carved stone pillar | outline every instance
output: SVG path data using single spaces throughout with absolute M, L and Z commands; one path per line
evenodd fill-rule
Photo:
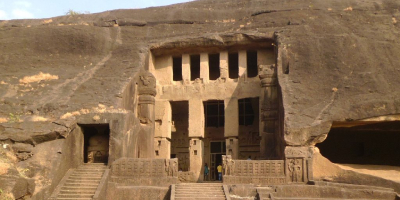
M 204 175 L 204 171 L 202 167 L 203 165 L 204 147 L 204 143 L 202 139 L 200 138 L 190 138 L 189 155 L 190 163 L 190 167 L 189 171 L 193 173 L 194 175 L 194 180 L 197 181 L 203 180 Z
M 155 154 L 154 151 L 154 144 L 155 126 L 154 119 L 155 113 L 154 106 L 155 108 L 156 85 L 156 80 L 154 76 L 149 72 L 145 71 L 139 75 L 138 86 L 138 105 L 137 109 L 138 117 L 140 121 L 141 125 L 141 131 L 140 129 L 137 145 L 138 143 L 138 158 L 153 158 Z
M 260 76 L 262 87 L 262 94 L 260 100 L 261 107 L 260 118 L 260 135 L 261 139 L 260 150 L 260 155 L 262 159 L 273 159 L 277 156 L 276 149 L 277 145 L 276 139 L 278 115 L 278 90 L 277 86 L 276 65 L 259 65 L 260 73 L 259 78 Z

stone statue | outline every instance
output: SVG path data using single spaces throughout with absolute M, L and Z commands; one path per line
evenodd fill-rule
M 168 168 L 169 174 L 167 175 L 174 177 L 176 177 L 178 174 L 177 175 L 178 171 L 178 164 L 177 159 L 170 159 L 169 162 L 169 170 Z
M 227 175 L 227 156 L 225 155 L 222 156 L 222 160 L 223 166 L 222 164 L 223 170 L 223 175 Z
M 226 158 L 226 175 L 233 175 L 234 171 L 234 167 L 235 161 L 233 160 L 231 155 L 227 155 Z

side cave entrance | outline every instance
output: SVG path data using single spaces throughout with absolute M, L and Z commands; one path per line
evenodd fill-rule
M 110 131 L 109 124 L 81 124 L 80 126 L 82 130 L 84 138 L 83 152 L 84 156 L 84 163 L 108 163 L 109 149 L 109 145 Z
M 320 150 L 321 154 L 333 162 L 342 165 L 353 168 L 375 168 L 384 167 L 381 165 L 390 166 L 400 166 L 400 153 L 399 149 L 400 135 L 400 121 L 353 121 L 351 122 L 334 122 L 326 140 L 321 143 L 316 145 Z

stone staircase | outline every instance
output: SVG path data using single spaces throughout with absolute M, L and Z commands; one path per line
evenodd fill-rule
M 93 197 L 107 168 L 106 164 L 100 163 L 93 163 L 89 164 L 85 164 L 78 167 L 79 168 L 69 170 L 63 179 L 57 187 L 53 193 L 49 200 L 92 200 Z
M 223 185 L 220 183 L 183 183 L 175 185 L 171 186 L 173 187 L 171 194 L 171 200 L 189 200 L 187 199 L 194 200 L 230 200 L 226 196 Z

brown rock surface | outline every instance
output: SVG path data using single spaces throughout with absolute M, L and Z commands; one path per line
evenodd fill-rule
M 42 157 L 57 157 L 58 151 L 52 149 L 59 139 L 67 138 L 73 128 L 65 125 L 66 114 L 74 116 L 100 106 L 129 109 L 129 86 L 134 76 L 146 66 L 146 59 L 150 48 L 159 51 L 176 47 L 189 49 L 200 45 L 217 46 L 230 45 L 236 41 L 235 37 L 255 41 L 262 39 L 275 39 L 279 54 L 278 63 L 284 67 L 278 70 L 278 78 L 283 98 L 285 139 L 286 144 L 307 146 L 323 141 L 331 126 L 332 121 L 354 120 L 399 113 L 400 103 L 398 99 L 400 80 L 400 45 L 398 40 L 400 27 L 400 3 L 395 0 L 357 0 L 307 1 L 255 0 L 251 1 L 202 0 L 193 2 L 164 7 L 135 10 L 116 10 L 96 14 L 56 17 L 49 21 L 44 19 L 0 21 L 0 123 L 0 142 L 9 144 L 20 143 L 32 145 L 33 156 L 17 165 L 39 163 L 34 169 L 44 169 L 40 173 L 35 171 L 30 174 L 40 188 L 38 181 L 43 174 L 52 173 L 58 158 L 54 158 L 54 164 L 40 163 Z M 42 147 L 52 155 L 34 155 Z M 18 149 L 24 149 L 22 153 L 27 153 L 28 146 L 17 144 Z M 29 186 L 25 188 L 26 194 L 32 194 Z M 25 195 L 14 193 L 15 197 Z M 53 177 L 47 176 L 45 182 Z

